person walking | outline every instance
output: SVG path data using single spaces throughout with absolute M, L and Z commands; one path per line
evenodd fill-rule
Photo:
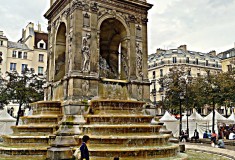
M 83 141 L 81 146 L 80 147 L 81 156 L 80 160 L 85 160 L 83 159 L 88 160 L 89 160 L 89 151 L 87 145 L 87 144 L 90 139 L 90 137 L 86 135 L 84 135 L 82 139 L 82 141 Z

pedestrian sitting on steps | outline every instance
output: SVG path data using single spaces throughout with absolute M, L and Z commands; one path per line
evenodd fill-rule
M 191 139 L 192 143 L 193 141 L 194 139 L 196 143 L 199 139 L 199 131 L 198 133 L 197 129 L 195 129 L 194 134 L 193 138 L 192 136 Z

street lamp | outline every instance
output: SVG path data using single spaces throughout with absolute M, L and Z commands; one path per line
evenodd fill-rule
M 189 134 L 189 127 L 188 118 L 188 114 L 189 110 L 187 109 L 189 109 L 188 104 L 188 83 L 191 83 L 192 79 L 193 78 L 189 75 L 186 80 L 186 106 L 187 114 L 186 112 L 187 122 L 187 130 L 186 128 L 188 136 Z
M 212 98 L 213 102 L 213 110 L 212 123 L 212 131 L 216 131 L 214 130 L 215 120 L 215 95 L 214 95 L 217 91 L 217 87 L 216 86 L 212 84 L 212 91 L 213 97 L 212 95 L 213 100 Z
M 156 79 L 152 80 L 152 83 L 154 87 L 153 88 L 151 93 L 152 93 L 154 100 L 154 105 L 156 105 L 156 80 L 154 80 Z
M 184 97 L 183 93 L 180 93 L 179 95 L 180 109 L 180 119 L 179 132 L 179 136 L 181 136 L 182 124 L 182 101 L 184 98 Z

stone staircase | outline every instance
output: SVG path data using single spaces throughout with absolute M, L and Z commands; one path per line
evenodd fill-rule
M 159 158 L 164 159 L 178 159 L 182 160 L 187 158 L 187 156 L 178 152 L 178 144 L 172 144 L 168 142 L 171 136 L 170 132 L 160 133 L 161 123 L 151 124 L 152 116 L 146 115 L 142 112 L 144 102 L 121 100 L 98 100 L 91 102 L 90 114 L 84 115 L 86 122 L 84 125 L 80 125 L 80 129 L 82 132 L 82 134 L 89 135 L 90 139 L 88 146 L 90 154 L 90 159 L 95 160 L 101 160 L 112 159 L 115 157 L 120 157 L 120 159 L 131 160 L 154 159 L 154 160 Z M 76 137 L 77 142 L 81 142 L 82 135 Z
M 12 126 L 13 131 L 13 135 L 7 135 L 3 136 L 3 142 L 0 146 L 0 154 L 5 155 L 46 155 L 48 147 L 53 139 L 50 138 L 53 133 L 58 129 L 58 123 L 62 118 L 62 114 L 61 103 L 57 101 L 42 101 L 31 104 L 32 110 L 33 110 L 33 114 L 29 116 L 21 117 L 22 124 L 18 126 Z

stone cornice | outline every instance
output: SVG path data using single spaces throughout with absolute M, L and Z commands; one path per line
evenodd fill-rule
M 71 1 L 69 0 L 56 0 L 46 13 L 44 15 L 45 18 L 50 19 L 51 16 L 52 18 L 52 14 L 57 10 L 63 5 L 66 3 L 69 3 Z
M 103 4 L 119 7 L 117 8 L 123 8 L 128 10 L 137 11 L 137 13 L 139 9 L 142 9 L 146 11 L 152 8 L 153 5 L 141 0 L 94 0 L 90 0 L 90 2 L 97 2 Z M 57 10 L 62 6 L 67 3 L 69 3 L 72 1 L 70 0 L 57 0 L 44 15 L 45 18 L 50 19 Z

